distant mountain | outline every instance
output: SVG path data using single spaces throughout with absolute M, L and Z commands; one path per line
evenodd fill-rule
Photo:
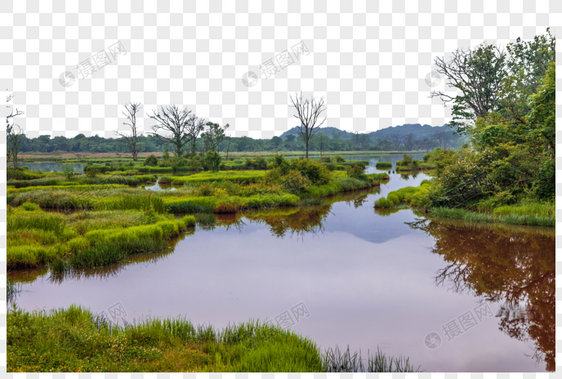
M 405 124 L 403 125 L 393 126 L 378 130 L 374 132 L 367 133 L 372 139 L 386 138 L 390 135 L 395 134 L 406 135 L 412 133 L 416 139 L 422 139 L 430 137 L 437 133 L 445 131 L 449 133 L 457 130 L 451 128 L 446 124 L 442 126 L 436 126 L 416 124 Z M 334 134 L 339 133 L 342 139 L 350 139 L 355 133 L 344 131 L 334 127 L 323 127 L 318 130 L 332 139 Z M 299 135 L 298 128 L 296 126 L 280 135 L 284 139 L 291 134 L 297 136 Z M 361 134 L 366 134 L 364 133 L 358 133 Z

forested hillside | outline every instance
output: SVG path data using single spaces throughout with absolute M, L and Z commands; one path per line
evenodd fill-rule
M 436 147 L 455 148 L 462 146 L 464 139 L 454 133 L 454 129 L 446 125 L 439 127 L 433 127 L 429 125 L 407 124 L 388 128 L 369 133 L 351 133 L 331 127 L 321 128 L 311 142 L 311 151 L 348 151 L 353 150 L 392 151 L 430 150 Z M 24 136 L 21 148 L 21 153 L 51 153 L 55 152 L 68 153 L 128 153 L 129 149 L 123 138 L 104 138 L 97 135 L 86 137 L 83 133 L 71 138 L 59 136 L 52 138 L 46 135 L 30 139 Z M 247 137 L 226 137 L 220 146 L 220 151 L 241 152 L 270 151 L 274 152 L 285 151 L 304 151 L 305 146 L 294 127 L 279 137 L 274 137 L 270 139 L 255 139 Z M 139 136 L 139 152 L 162 152 L 168 146 L 156 136 Z M 204 151 L 204 144 L 202 139 L 198 139 L 197 150 Z

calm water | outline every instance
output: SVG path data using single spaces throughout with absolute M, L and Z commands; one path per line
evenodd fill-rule
M 29 170 L 35 171 L 50 172 L 63 172 L 63 164 L 54 162 L 41 162 L 27 163 L 25 162 L 21 165 L 28 166 Z M 83 170 L 87 163 L 76 163 L 72 164 L 76 172 L 83 174 Z
M 75 302 L 96 312 L 106 311 L 116 303 L 122 304 L 121 314 L 129 323 L 147 317 L 186 316 L 196 323 L 210 323 L 218 327 L 258 318 L 277 321 L 314 340 L 324 349 L 337 346 L 365 352 L 379 347 L 387 354 L 408 356 L 412 363 L 426 371 L 545 371 L 554 368 L 555 318 L 554 230 L 537 228 L 477 226 L 456 222 L 428 220 L 408 209 L 380 214 L 373 210 L 374 200 L 400 187 L 417 185 L 428 176 L 422 174 L 406 179 L 393 173 L 390 182 L 379 189 L 338 196 L 328 205 L 298 209 L 286 209 L 220 218 L 214 227 L 201 228 L 175 242 L 171 252 L 157 256 L 144 256 L 129 264 L 56 280 L 45 270 L 21 272 L 10 278 L 23 282 L 22 291 L 16 299 L 17 305 L 27 310 L 66 307 Z

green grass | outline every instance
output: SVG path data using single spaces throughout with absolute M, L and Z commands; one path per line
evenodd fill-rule
M 405 162 L 402 160 L 396 161 L 396 171 L 399 172 L 409 171 L 426 170 L 432 170 L 437 168 L 437 164 L 430 162 L 425 162 L 421 160 L 413 160 L 409 162 Z
M 103 189 L 122 188 L 126 188 L 129 186 L 122 184 L 93 184 L 85 185 L 81 184 L 69 183 L 70 184 L 60 185 L 48 186 L 48 188 L 41 186 L 34 186 L 18 188 L 12 187 L 8 187 L 7 192 L 9 194 L 13 194 L 32 191 L 41 190 L 48 190 L 61 189 L 73 191 L 99 190 Z
M 388 169 L 392 168 L 392 163 L 388 162 L 377 162 L 375 165 L 376 168 L 379 169 Z
M 188 216 L 177 220 L 173 216 L 160 214 L 152 208 L 141 211 L 135 210 L 88 211 L 69 214 L 61 214 L 42 211 L 34 203 L 25 203 L 16 208 L 9 207 L 7 220 L 8 237 L 7 266 L 9 270 L 49 265 L 54 272 L 62 273 L 68 268 L 92 268 L 114 263 L 125 259 L 132 254 L 159 252 L 167 248 L 167 242 L 195 224 L 194 216 Z M 161 198 L 154 198 L 161 202 Z
M 154 183 L 157 181 L 157 177 L 154 175 L 146 174 L 148 175 L 133 175 L 132 177 L 138 180 L 139 183 L 147 184 Z
M 264 177 L 266 171 L 260 170 L 250 170 L 248 171 L 230 171 L 208 172 L 204 172 L 182 177 L 176 176 L 171 178 L 172 180 L 172 184 L 176 185 L 197 182 L 229 181 L 244 183 L 254 182 Z
M 423 181 L 419 187 L 405 187 L 395 191 L 390 192 L 386 197 L 381 197 L 375 201 L 375 209 L 387 209 L 403 205 L 410 206 L 419 206 L 423 204 L 425 191 L 426 192 L 431 184 L 429 181 Z
M 26 312 L 16 308 L 9 310 L 7 317 L 7 372 L 162 372 L 166 371 L 183 372 L 189 371 L 208 372 L 321 372 L 323 362 L 320 350 L 313 341 L 281 328 L 253 321 L 230 326 L 221 330 L 205 325 L 195 326 L 189 320 L 180 317 L 172 319 L 149 319 L 134 325 L 118 326 L 94 315 L 78 306 L 72 305 L 66 309 Z
M 525 213 L 529 211 L 529 207 L 505 206 L 498 208 L 500 212 L 488 213 L 478 212 L 455 208 L 448 208 L 442 207 L 432 208 L 428 211 L 430 216 L 437 217 L 449 218 L 471 222 L 502 223 L 517 225 L 542 226 L 547 227 L 555 227 L 556 220 L 554 215 L 547 216 L 541 214 Z M 551 207 L 554 211 L 554 206 Z

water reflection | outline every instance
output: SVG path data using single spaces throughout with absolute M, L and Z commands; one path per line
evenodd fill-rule
M 438 271 L 435 279 L 436 285 L 446 285 L 457 293 L 470 292 L 489 301 L 504 303 L 496 316 L 500 318 L 499 330 L 518 340 L 534 342 L 534 357 L 537 363 L 544 361 L 548 371 L 555 371 L 555 279 L 554 230 L 538 228 L 481 225 L 446 221 L 419 220 L 408 224 L 414 229 L 422 230 L 435 239 L 434 253 L 443 256 L 448 265 Z
M 159 182 L 160 178 L 158 176 L 157 179 L 156 183 L 152 186 L 145 186 L 144 189 L 154 191 L 174 191 L 177 189 L 171 185 L 163 185 L 165 184 L 160 185 Z
M 25 162 L 21 165 L 26 166 L 33 171 L 52 172 L 63 172 L 63 164 L 55 162 L 37 162 L 29 163 Z M 88 164 L 84 163 L 73 163 L 72 165 L 75 171 L 83 175 L 83 169 Z

